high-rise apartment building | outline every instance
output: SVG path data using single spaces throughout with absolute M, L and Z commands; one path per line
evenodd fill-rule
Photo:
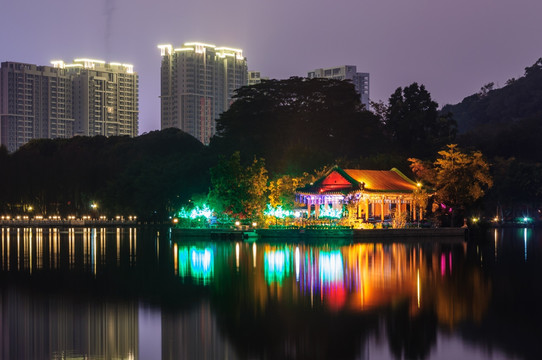
M 72 136 L 74 131 L 73 100 L 73 92 L 71 79 L 64 69 L 12 62 L 2 62 L 0 70 L 0 145 L 6 146 L 9 151 L 14 151 L 31 139 L 40 138 L 60 138 Z
M 341 80 L 350 80 L 354 85 L 356 90 L 360 95 L 361 104 L 364 104 L 367 110 L 369 107 L 369 73 L 363 73 L 357 72 L 356 66 L 347 65 L 337 67 L 316 69 L 312 71 L 308 72 L 307 78 L 325 78 Z
M 51 62 L 53 66 L 42 66 L 13 62 L 5 62 L 1 64 L 0 73 L 0 144 L 6 146 L 9 151 L 14 151 L 31 139 L 44 138 L 67 138 L 76 135 L 102 135 L 106 136 L 119 135 L 138 136 L 138 75 L 134 73 L 132 65 L 113 63 L 107 64 L 103 61 L 88 59 L 76 59 L 71 65 L 59 60 Z
M 232 102 L 232 98 L 236 89 L 247 84 L 247 62 L 240 49 L 231 48 L 193 42 L 194 43 L 185 43 L 181 48 L 175 48 L 171 45 L 159 45 L 161 52 L 161 128 L 177 127 L 192 135 L 203 143 L 208 144 L 215 131 L 215 121 L 221 113 L 227 110 Z
M 62 60 L 52 62 L 55 68 L 65 69 L 72 79 L 73 93 L 73 111 L 75 122 L 75 128 L 74 135 L 93 136 L 97 135 L 110 136 L 121 136 L 125 135 L 133 137 L 138 136 L 139 104 L 138 99 L 139 85 L 138 75 L 133 70 L 133 64 L 107 63 L 101 60 L 87 59 L 77 59 L 71 64 L 65 64 Z

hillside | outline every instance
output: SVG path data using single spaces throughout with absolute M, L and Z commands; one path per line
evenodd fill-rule
M 477 129 L 486 125 L 498 126 L 512 122 L 517 122 L 523 119 L 532 118 L 542 118 L 542 57 L 535 64 L 525 69 L 525 75 L 518 79 L 510 79 L 503 88 L 496 89 L 492 89 L 492 84 L 487 85 L 478 93 L 464 98 L 461 103 L 454 105 L 447 105 L 442 108 L 443 113 L 451 112 L 458 125 L 458 130 L 460 134 L 478 130 Z

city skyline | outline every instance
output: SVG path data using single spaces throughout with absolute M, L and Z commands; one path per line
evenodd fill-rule
M 157 44 L 190 41 L 213 42 L 243 49 L 248 61 L 248 70 L 256 70 L 271 78 L 283 79 L 292 76 L 305 76 L 308 70 L 346 64 L 356 65 L 359 71 L 371 73 L 371 100 L 385 102 L 395 89 L 416 82 L 424 84 L 439 105 L 458 102 L 491 81 L 502 87 L 507 79 L 522 76 L 524 67 L 529 66 L 542 56 L 542 40 L 538 35 L 542 30 L 538 17 L 542 10 L 542 3 L 532 0 L 522 0 L 514 2 L 494 1 L 433 3 L 422 0 L 366 2 L 347 0 L 337 3 L 326 0 L 289 2 L 281 1 L 270 3 L 235 0 L 228 3 L 204 2 L 182 4 L 166 0 L 154 2 L 151 6 L 143 0 L 109 0 L 93 3 L 62 0 L 45 3 L 35 0 L 8 2 L 0 15 L 0 30 L 3 34 L 1 60 L 47 65 L 50 60 L 80 56 L 133 64 L 140 76 L 140 133 L 160 129 L 160 56 L 156 51 Z

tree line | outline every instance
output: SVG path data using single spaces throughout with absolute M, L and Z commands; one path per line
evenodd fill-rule
M 30 205 L 35 213 L 68 215 L 89 213 L 91 203 L 96 203 L 101 214 L 133 214 L 145 219 L 166 219 L 169 214 L 195 198 L 204 198 L 235 214 L 249 206 L 260 210 L 262 203 L 246 203 L 247 199 L 228 200 L 225 204 L 226 195 L 242 192 L 251 196 L 261 196 L 264 186 L 270 199 L 291 201 L 285 194 L 301 182 L 322 174 L 321 170 L 334 165 L 345 168 L 388 169 L 396 167 L 413 177 L 421 178 L 420 173 L 412 172 L 410 158 L 429 163 L 436 162 L 440 151 L 449 151 L 447 145 L 457 143 L 468 153 L 476 152 L 483 140 L 459 133 L 455 117 L 445 106 L 442 112 L 425 87 L 416 83 L 397 89 L 385 103 L 371 103 L 371 111 L 363 107 L 352 83 L 344 80 L 293 78 L 283 80 L 271 80 L 238 89 L 232 106 L 217 119 L 217 132 L 207 147 L 189 135 L 177 129 L 154 131 L 134 138 L 122 137 L 76 137 L 69 139 L 33 140 L 11 155 L 4 148 L 0 150 L 0 211 L 4 213 L 27 213 Z M 534 191 L 540 183 L 539 167 L 530 167 L 501 156 L 488 158 L 501 166 L 492 168 L 495 186 L 489 193 L 495 201 L 529 200 L 537 202 L 542 191 Z M 526 186 L 534 192 L 528 194 L 510 185 L 510 178 L 520 176 L 517 171 L 532 175 Z M 239 176 L 249 178 L 251 174 L 259 179 L 254 183 L 238 181 Z

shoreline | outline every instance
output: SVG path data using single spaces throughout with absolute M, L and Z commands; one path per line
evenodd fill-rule
M 466 241 L 468 232 L 468 228 L 423 228 L 401 229 L 340 229 L 336 230 L 324 229 L 256 229 L 252 230 L 232 229 L 204 229 L 172 228 L 173 234 L 181 238 L 209 238 L 213 240 L 236 241 L 259 241 L 278 240 L 282 241 L 329 240 L 349 240 L 354 242 L 373 241 L 388 241 L 392 242 L 401 241 L 432 241 L 436 239 L 460 241 Z

